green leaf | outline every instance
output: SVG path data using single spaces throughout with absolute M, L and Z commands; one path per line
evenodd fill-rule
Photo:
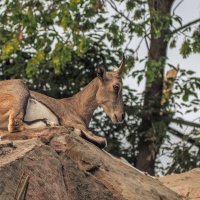
M 171 41 L 169 45 L 170 48 L 175 48 L 176 46 L 176 39 L 175 39 L 171 40 Z
M 192 75 L 196 73 L 195 72 L 191 70 L 188 70 L 187 73 L 188 75 Z
M 0 56 L 0 60 L 4 60 L 7 59 L 14 53 L 19 49 L 19 42 L 15 39 L 13 39 L 5 43 L 1 50 L 1 52 L 2 52 Z
M 192 48 L 191 50 L 191 44 L 189 39 L 188 39 L 184 41 L 181 47 L 180 52 L 183 56 L 184 58 L 188 57 L 191 52 Z
M 129 0 L 128 2 L 127 0 L 126 7 L 128 11 L 134 10 L 132 9 L 136 6 L 136 2 L 131 0 Z
M 27 64 L 26 71 L 27 76 L 30 78 L 35 75 L 37 74 L 40 64 L 45 61 L 45 54 L 43 50 L 38 50 L 36 54 L 31 58 Z

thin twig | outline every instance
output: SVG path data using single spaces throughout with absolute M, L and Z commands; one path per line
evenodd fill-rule
M 124 51 L 126 51 L 127 50 L 129 46 L 132 41 L 132 37 L 133 39 L 132 35 L 131 38 L 130 38 L 128 43 L 127 43 Z
M 149 33 L 147 32 L 150 31 L 146 29 L 146 25 L 144 28 L 145 36 L 144 37 L 145 43 L 149 54 L 150 48 L 148 44 L 147 38 L 150 39 L 149 37 Z M 144 14 L 144 21 L 148 20 L 146 18 L 146 14 Z M 144 10 L 145 8 L 145 3 L 143 6 Z
M 137 24 L 130 20 L 123 12 L 119 11 L 115 3 L 111 0 L 109 1 L 110 0 L 106 0 L 113 9 L 120 15 L 124 18 L 130 23 L 134 26 L 138 25 Z
M 17 199 L 18 200 L 25 200 L 26 195 L 27 193 L 29 181 L 29 178 L 31 177 L 27 176 L 25 180 L 21 190 Z
M 190 137 L 187 136 L 189 135 L 185 135 L 179 131 L 171 127 L 168 127 L 168 131 L 172 134 L 183 140 L 185 136 L 186 137 L 189 137 L 184 141 L 188 142 L 193 145 L 199 148 L 200 148 L 200 144 L 197 144 L 195 140 L 196 139 L 194 139 Z
M 181 0 L 174 8 L 172 12 L 174 17 L 175 13 L 175 12 L 177 8 L 181 5 L 184 0 Z
M 137 47 L 134 51 L 135 52 L 137 52 L 141 45 L 144 39 L 145 38 L 142 38 L 139 43 Z
M 148 50 L 149 53 L 150 48 L 148 44 L 148 42 L 146 36 L 144 36 L 145 43 Z M 145 31 L 146 31 L 146 30 L 145 29 Z
M 23 172 L 21 176 L 18 184 L 17 187 L 14 198 L 15 200 L 17 197 L 17 193 L 19 189 L 19 187 L 22 181 L 23 175 L 24 177 L 25 172 Z

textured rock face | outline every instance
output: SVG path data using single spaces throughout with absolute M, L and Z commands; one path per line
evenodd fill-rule
M 200 168 L 196 168 L 188 172 L 180 174 L 170 175 L 159 179 L 164 185 L 168 187 L 172 190 L 176 192 L 185 200 L 200 200 Z
M 41 139 L 35 138 L 24 140 L 15 140 L 13 143 L 6 141 L 0 143 L 0 200 L 13 200 L 22 174 L 30 177 L 26 200 L 114 200 L 181 200 L 177 194 L 166 187 L 157 180 L 143 174 L 128 164 L 112 156 L 106 152 L 99 149 L 97 147 L 81 138 L 72 131 L 61 128 L 48 129 L 41 132 L 27 133 L 31 137 L 39 137 Z

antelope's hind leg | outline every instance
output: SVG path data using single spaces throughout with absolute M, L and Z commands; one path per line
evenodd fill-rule
M 8 130 L 10 133 L 14 132 L 23 131 L 25 129 L 25 125 L 23 121 L 24 114 L 25 113 L 20 111 L 22 110 L 11 110 L 9 116 L 8 126 Z
M 27 97 L 25 98 L 20 98 L 15 101 L 15 105 L 13 107 L 12 105 L 12 110 L 10 111 L 8 127 L 8 131 L 11 132 L 16 132 L 25 130 L 26 126 L 26 125 L 23 120 L 24 120 L 25 112 L 27 104 L 28 99 Z
M 0 122 L 4 121 L 4 124 L 7 124 L 7 128 L 9 132 L 14 132 L 21 131 L 25 129 L 24 123 L 23 121 L 27 104 L 29 97 L 29 91 L 23 81 L 19 80 L 10 80 L 6 81 L 1 81 L 0 84 L 0 114 L 1 114 L 0 118 Z M 1 123 L 0 126 L 1 128 Z

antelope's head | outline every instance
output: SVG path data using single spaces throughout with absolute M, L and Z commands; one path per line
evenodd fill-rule
M 111 119 L 113 123 L 121 123 L 124 121 L 125 115 L 123 102 L 122 97 L 122 89 L 123 85 L 122 82 L 122 78 L 121 78 L 124 71 L 125 63 L 125 59 L 124 54 L 120 65 L 116 71 L 106 72 L 104 68 L 99 68 L 97 72 L 97 77 L 99 78 L 100 84 L 99 88 L 96 95 L 96 99 L 99 106 L 103 107 L 103 108 L 106 113 Z

